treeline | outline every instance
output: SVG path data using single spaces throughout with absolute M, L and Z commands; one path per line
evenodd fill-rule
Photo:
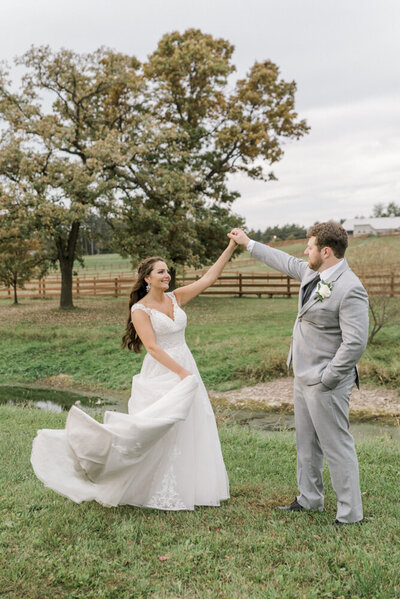
M 103 216 L 92 213 L 82 224 L 79 235 L 78 242 L 78 251 L 82 256 L 117 252 L 117 249 L 113 234 L 113 229 Z
M 306 237 L 307 229 L 301 226 L 294 224 L 287 224 L 282 226 L 267 227 L 265 231 L 257 230 L 251 230 L 248 234 L 250 238 L 263 243 L 268 243 L 272 241 L 278 241 L 299 239 L 303 239 Z
M 378 203 L 374 205 L 372 217 L 400 217 L 400 204 L 396 204 L 395 202 L 389 202 L 386 206 L 382 203 Z
M 79 237 L 79 244 L 83 255 L 91 255 L 117 252 L 118 248 L 113 237 L 113 230 L 109 223 L 100 215 L 90 214 L 89 218 L 82 224 Z M 259 230 L 249 230 L 248 235 L 255 240 L 264 243 L 268 243 L 271 241 L 278 241 L 300 239 L 305 239 L 307 231 L 304 227 L 294 224 L 288 224 L 281 226 L 268 227 L 265 231 Z

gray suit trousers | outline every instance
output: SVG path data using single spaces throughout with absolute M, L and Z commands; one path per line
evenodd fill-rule
M 349 523 L 362 520 L 363 516 L 359 477 L 358 463 L 353 438 L 349 431 L 349 399 L 355 378 L 354 372 L 345 377 L 334 389 L 330 389 L 322 384 L 308 385 L 295 377 L 294 397 L 295 405 L 295 418 L 297 449 L 297 470 L 298 486 L 300 494 L 296 499 L 305 508 L 323 511 L 324 499 L 322 474 L 324 455 L 327 461 L 334 491 L 337 498 L 337 520 Z

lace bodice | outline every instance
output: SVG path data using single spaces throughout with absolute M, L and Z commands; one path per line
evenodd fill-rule
M 173 292 L 166 292 L 166 296 L 170 297 L 173 304 L 173 320 L 164 313 L 157 310 L 149 308 L 138 302 L 132 306 L 131 311 L 138 310 L 142 310 L 150 316 L 151 323 L 156 337 L 157 344 L 163 349 L 169 349 L 180 346 L 185 344 L 185 330 L 187 322 L 187 318 L 185 313 L 179 306 Z

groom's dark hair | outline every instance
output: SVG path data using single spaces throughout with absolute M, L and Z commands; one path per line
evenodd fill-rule
M 330 221 L 329 222 L 319 223 L 312 226 L 307 233 L 307 238 L 315 237 L 318 249 L 320 250 L 324 247 L 331 247 L 336 258 L 343 258 L 348 245 L 348 236 L 346 231 L 340 224 Z

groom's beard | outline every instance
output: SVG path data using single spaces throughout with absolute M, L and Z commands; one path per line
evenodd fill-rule
M 321 257 L 317 257 L 319 258 L 315 258 L 312 262 L 309 258 L 308 263 L 309 268 L 317 272 L 323 263 L 323 261 Z

